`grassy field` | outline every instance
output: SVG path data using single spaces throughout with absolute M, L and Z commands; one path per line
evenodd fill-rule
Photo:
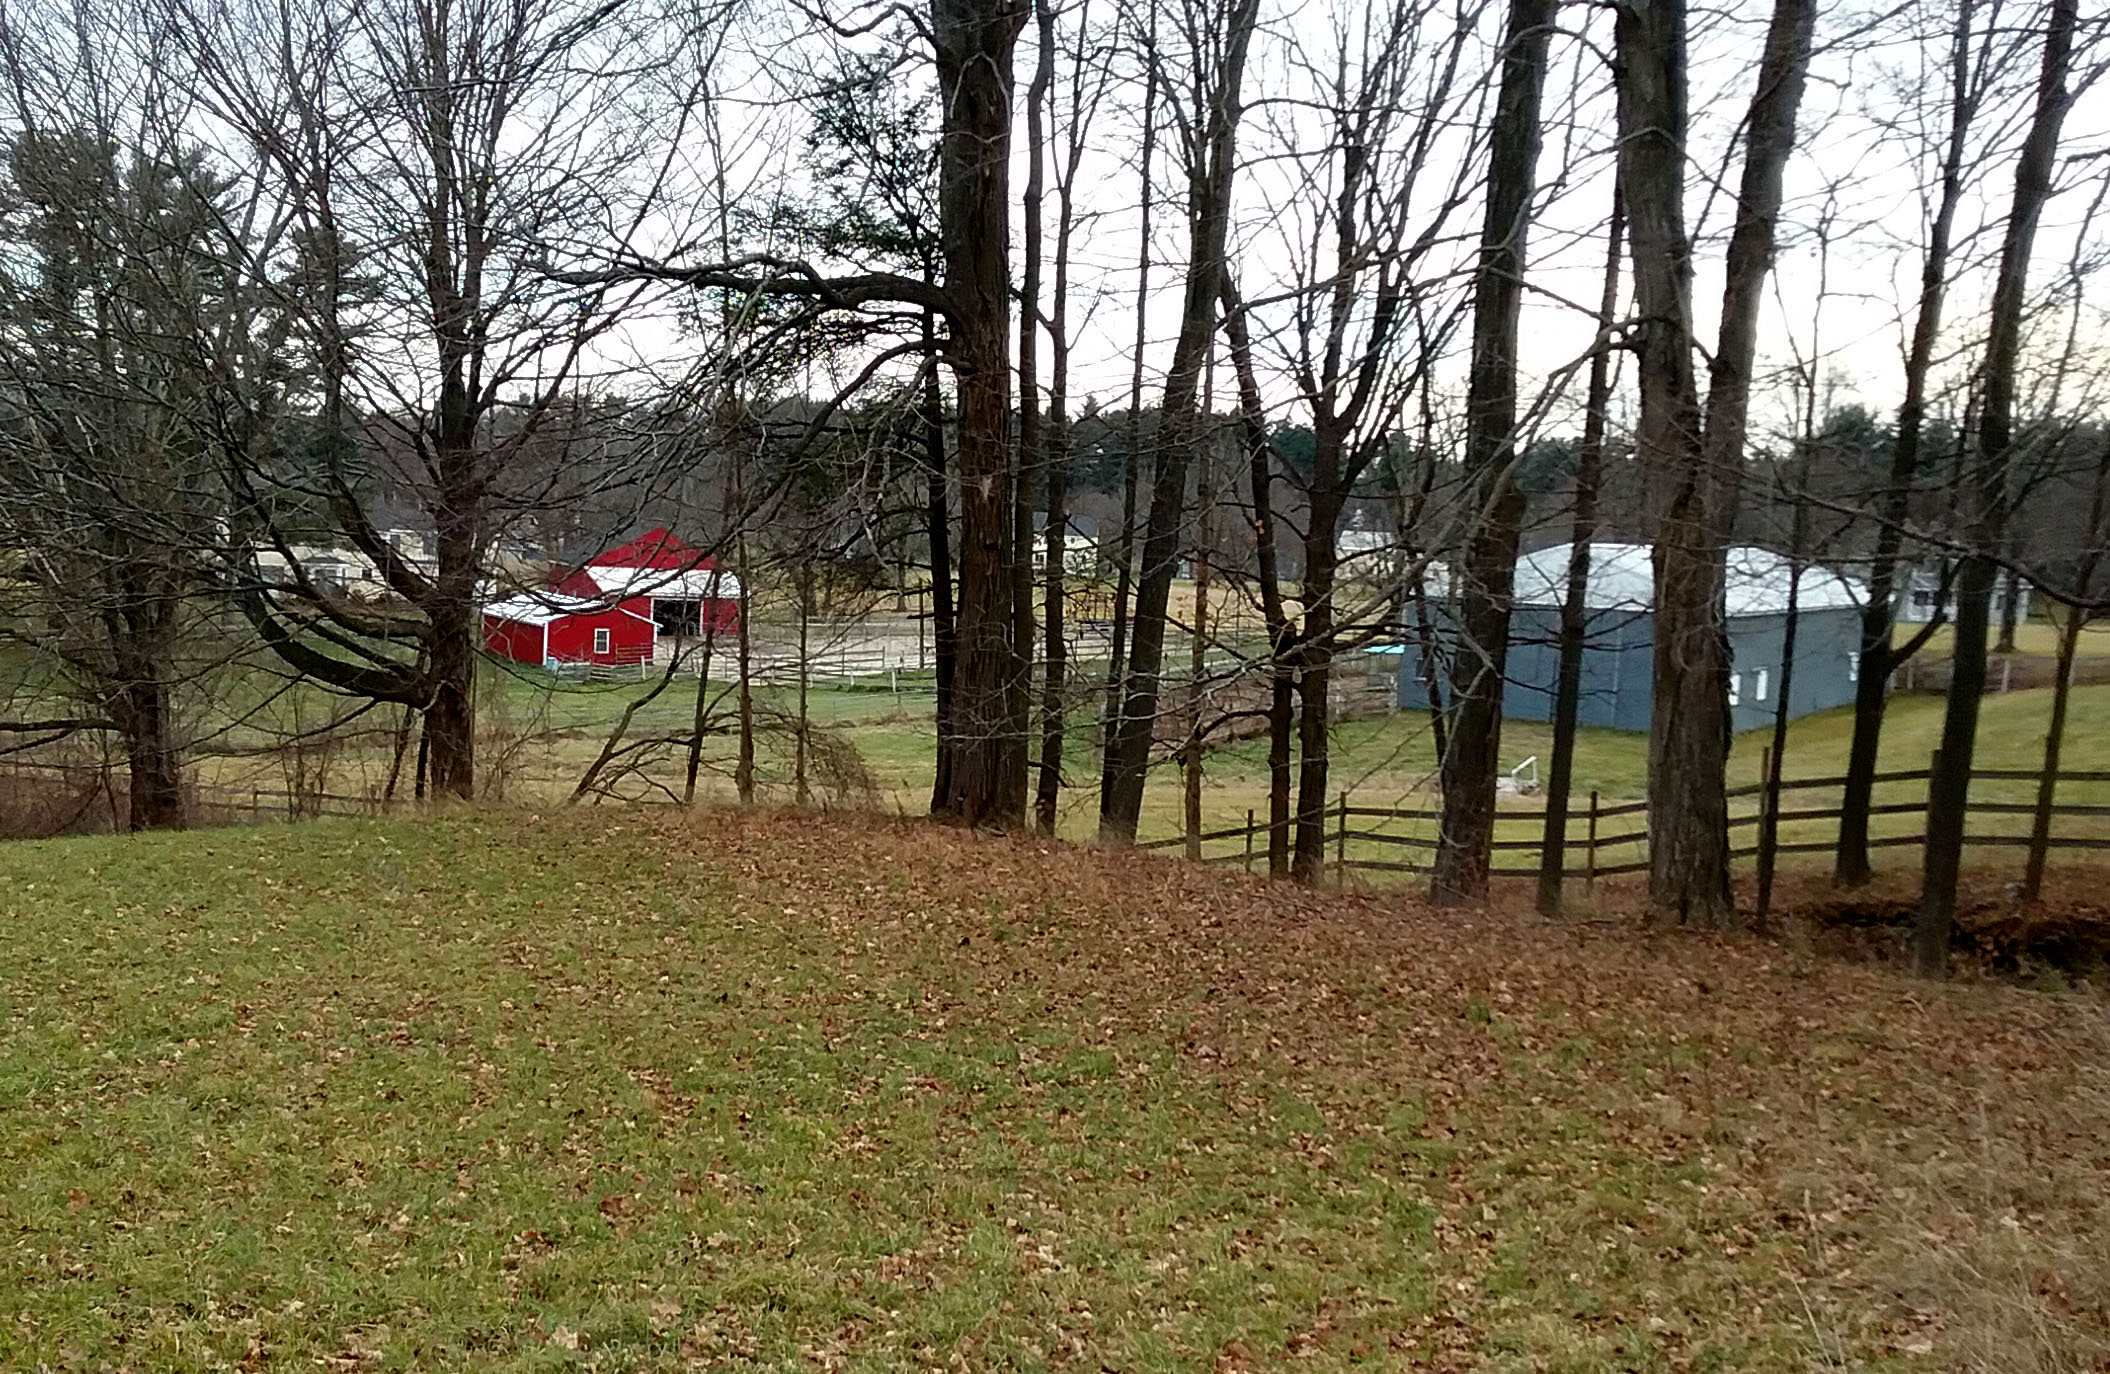
M 391 707 L 361 716 L 347 742 L 297 759 L 275 746 L 349 708 L 314 688 L 246 678 L 216 696 L 193 730 L 208 746 L 197 758 L 197 775 L 235 800 L 299 785 L 350 798 L 379 794 L 388 774 L 399 711 Z M 567 683 L 538 671 L 492 667 L 485 671 L 479 768 L 494 799 L 544 805 L 566 799 L 625 709 L 651 692 L 652 682 Z M 931 676 L 903 673 L 890 677 L 824 683 L 809 692 L 809 714 L 832 767 L 815 769 L 818 802 L 914 814 L 926 807 L 933 749 Z M 1334 732 L 1331 796 L 1349 793 L 1356 805 L 1422 811 L 1435 805 L 1433 739 L 1420 713 L 1382 714 L 1382 694 L 1372 694 L 1380 713 L 1343 721 Z M 1251 740 L 1217 746 L 1205 758 L 1204 828 L 1230 828 L 1266 811 L 1265 745 Z M 1978 754 L 1991 767 L 2031 767 L 2040 759 L 2050 693 L 2022 689 L 1986 698 Z M 1645 794 L 1646 740 L 1639 734 L 1585 730 L 1579 740 L 1575 769 L 1577 807 L 1595 790 L 1610 804 Z M 1085 700 L 1067 740 L 1061 834 L 1082 840 L 1096 829 L 1096 700 Z M 1942 701 L 1932 694 L 1902 693 L 1891 705 L 1881 765 L 1888 771 L 1923 768 L 1939 737 Z M 794 691 L 776 685 L 757 690 L 758 709 L 767 722 L 758 751 L 764 799 L 792 800 Z M 1786 770 L 1792 778 L 1840 773 L 1852 724 L 1847 711 L 1802 718 L 1791 727 Z M 2072 770 L 2110 769 L 2110 684 L 2078 688 L 2069 725 L 2065 765 Z M 708 798 L 730 797 L 735 748 L 727 683 L 712 683 L 714 734 L 707 740 L 699 789 Z M 688 730 L 695 707 L 693 680 L 680 680 L 635 711 L 629 737 L 671 736 Z M 683 750 L 668 746 L 615 790 L 626 798 L 666 800 L 682 791 Z M 1146 794 L 1141 833 L 1149 840 L 1181 833 L 1180 778 L 1167 767 L 1155 773 Z M 1510 722 L 1504 731 L 1504 765 L 1551 754 L 1550 728 L 1539 723 Z M 1731 764 L 1732 785 L 1757 781 L 1766 731 L 1738 738 Z M 2032 797 L 2028 783 L 1989 781 L 1978 789 L 1982 800 L 2016 805 Z M 2064 801 L 2110 806 L 2110 786 L 2076 782 L 2061 790 Z M 2110 817 L 2061 819 L 2061 833 L 2110 838 Z M 1974 820 L 1977 833 L 2020 834 L 2028 818 L 2009 814 Z M 1909 805 L 1924 796 L 1920 783 L 1882 788 L 1877 802 Z M 1429 838 L 1433 818 L 1371 824 L 1390 833 Z M 1794 822 L 1784 832 L 1789 842 L 1827 839 L 1827 822 Z M 1349 858 L 1399 860 L 1396 847 L 1352 842 Z M 1878 834 L 1916 831 L 1916 816 L 1878 816 Z M 1879 864 L 1914 866 L 1916 849 L 1879 850 Z M 1837 791 L 1797 793 L 1800 808 L 1831 804 Z M 1509 812 L 1528 819 L 1538 802 L 1527 796 L 1504 803 Z M 1641 858 L 1635 847 L 1603 855 L 1609 863 Z M 1510 850 L 1502 860 L 1523 868 L 1535 854 Z M 1217 855 L 1234 855 L 1242 839 L 1210 846 Z M 2050 635 L 2051 626 L 2033 621 L 2024 634 Z M 1587 825 L 1578 813 L 1570 833 L 1579 842 Z M 1529 821 L 1506 834 L 1529 835 Z
M 2052 657 L 2058 652 L 2059 625 L 2049 617 L 2037 616 L 2016 625 L 2015 652 L 2025 656 Z M 2077 646 L 2077 656 L 2083 658 L 2099 658 L 2110 652 L 2110 623 L 2097 622 L 2085 628 Z M 1930 659 L 1946 658 L 1953 650 L 1954 626 L 1942 625 L 1931 634 L 1922 652 Z M 1895 641 L 1901 643 L 1917 635 L 1923 626 L 1913 624 L 1901 624 L 1896 627 Z M 1999 628 L 1997 619 L 1989 629 L 1989 641 L 1997 640 Z
M 537 672 L 491 672 L 484 683 L 481 767 L 499 799 L 542 805 L 566 798 L 626 707 L 649 694 L 651 683 L 561 684 Z M 917 815 L 926 807 L 934 742 L 929 677 L 903 673 L 897 678 L 818 686 L 808 696 L 816 737 L 838 757 L 854 759 L 854 788 L 814 790 L 821 803 Z M 1425 715 L 1383 712 L 1342 721 L 1334 732 L 1331 796 L 1349 792 L 1355 804 L 1421 812 L 1436 806 L 1434 745 Z M 1576 748 L 1574 840 L 1587 830 L 1581 810 L 1594 790 L 1609 804 L 1646 795 L 1646 738 L 1641 734 L 1585 729 Z M 1257 738 L 1212 748 L 1205 762 L 1204 821 L 1206 829 L 1230 828 L 1266 811 L 1265 743 Z M 1984 767 L 2031 768 L 2040 760 L 2050 692 L 2020 690 L 1986 698 L 1977 752 Z M 1929 693 L 1896 695 L 1888 713 L 1881 764 L 1886 771 L 1924 768 L 1939 739 L 1943 702 Z M 1096 828 L 1096 708 L 1086 703 L 1068 737 L 1061 834 L 1088 839 Z M 1843 770 L 1852 719 L 1843 709 L 1803 718 L 1790 729 L 1786 771 L 1790 777 L 1833 776 Z M 378 792 L 388 767 L 391 715 L 375 714 L 367 733 L 326 761 L 323 791 L 354 795 Z M 2069 719 L 2065 768 L 2110 771 L 2110 684 L 2078 687 Z M 761 738 L 758 770 L 764 799 L 791 801 L 793 690 L 772 686 L 756 692 L 761 714 L 779 723 Z M 735 747 L 726 684 L 712 684 L 714 719 L 722 731 L 707 740 L 699 791 L 707 798 L 730 798 Z M 288 762 L 282 755 L 235 755 L 202 760 L 201 777 L 235 789 L 285 787 Z M 686 732 L 694 712 L 694 681 L 684 679 L 639 708 L 629 725 L 631 738 Z M 1152 774 L 1140 830 L 1146 840 L 1181 833 L 1180 777 L 1167 767 Z M 653 783 L 631 778 L 617 790 L 630 798 L 665 800 L 681 791 L 682 750 L 669 747 L 646 771 Z M 1510 721 L 1504 730 L 1504 764 L 1551 755 L 1550 726 Z M 1731 760 L 1731 785 L 1757 782 L 1768 731 L 1739 736 Z M 326 719 L 329 704 L 288 693 L 272 723 L 281 730 Z M 2032 800 L 2030 783 L 1981 782 L 1978 799 L 2014 805 Z M 2061 789 L 2062 801 L 2110 806 L 2110 785 L 2074 781 Z M 2061 818 L 2058 833 L 2110 838 L 2110 817 Z M 1973 834 L 2023 834 L 2026 815 L 1974 818 Z M 1907 782 L 1880 787 L 1876 801 L 1909 804 L 1924 798 L 1924 784 Z M 1789 842 L 1828 839 L 1829 822 L 1791 822 L 1782 833 Z M 1432 837 L 1432 817 L 1371 824 L 1389 833 Z M 1397 860 L 1399 849 L 1357 841 L 1349 845 L 1349 858 Z M 1916 815 L 1877 816 L 1877 834 L 1917 832 Z M 1916 848 L 1878 850 L 1878 864 L 1909 868 L 1919 862 Z M 1806 808 L 1837 803 L 1837 789 L 1796 793 L 1793 805 Z M 1527 796 L 1504 802 L 1510 814 L 1532 817 L 1539 801 Z M 1601 855 L 1607 863 L 1642 857 L 1638 846 Z M 1511 851 L 1502 862 L 1528 868 L 1535 854 Z M 1236 854 L 1243 840 L 1209 845 L 1210 854 Z M 1791 856 L 1789 863 L 1822 864 L 1822 856 Z M 1533 835 L 1535 820 L 1505 834 Z M 1988 861 L 2020 861 L 2014 850 Z
M 1297 893 L 1175 862 L 979 838 L 899 822 L 709 811 L 364 822 L 12 844 L 0 853 L 0 1367 L 24 1370 L 1388 1369 L 1515 1370 L 2095 1369 L 2109 1356 L 2110 1025 L 2100 999 L 1971 985 L 1931 988 L 1766 947 L 1432 914 L 1397 899 Z

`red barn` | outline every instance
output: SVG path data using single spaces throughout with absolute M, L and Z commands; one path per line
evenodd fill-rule
M 711 558 L 663 528 L 657 528 L 596 556 L 581 567 L 552 576 L 552 592 L 620 604 L 648 617 L 663 635 L 676 639 L 699 637 L 709 630 L 726 636 L 738 632 L 740 585 L 736 575 L 719 569 Z
M 610 605 L 606 600 L 559 595 L 518 596 L 485 606 L 483 613 L 485 643 L 489 652 L 514 661 L 542 666 L 570 663 L 632 666 L 654 659 L 658 631 L 650 617 L 626 604 Z

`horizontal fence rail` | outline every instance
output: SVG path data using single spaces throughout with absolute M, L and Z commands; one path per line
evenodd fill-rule
M 1968 849 L 2030 850 L 2033 866 L 2049 851 L 2110 852 L 2110 770 L 2061 771 L 2055 778 L 2048 807 L 2040 796 L 2042 772 L 2024 768 L 1974 768 L 1962 844 Z M 1768 875 L 1779 855 L 1822 855 L 1834 851 L 1843 804 L 1810 794 L 1844 790 L 1845 776 L 1819 776 L 1729 787 L 1731 859 Z M 1361 875 L 1422 875 L 1430 872 L 1439 843 L 1440 814 L 1433 804 L 1413 807 L 1361 805 L 1345 792 L 1323 812 L 1323 874 L 1335 883 L 1352 883 Z M 407 770 L 394 797 L 378 786 L 357 794 L 294 783 L 281 787 L 185 783 L 184 798 L 194 823 L 289 820 L 384 814 L 413 799 L 414 781 Z M 1650 867 L 1647 803 L 1633 800 L 1607 801 L 1593 790 L 1563 817 L 1562 877 L 1587 883 L 1646 872 Z M 68 810 L 94 828 L 122 829 L 125 770 L 118 761 L 69 763 L 0 758 L 0 789 L 39 782 L 57 789 L 53 812 Z M 1924 847 L 1932 767 L 1878 772 L 1868 815 L 1878 825 L 1866 840 L 1870 851 Z M 1150 840 L 1137 847 L 1157 851 L 1184 849 L 1202 862 L 1254 870 L 1267 866 L 1271 826 L 1249 810 L 1244 823 Z M 1544 811 L 1507 809 L 1496 812 L 1489 877 L 1500 880 L 1537 878 L 1546 822 Z M 2059 798 L 2059 788 L 2079 784 L 2099 789 L 2088 800 Z M 1900 800 L 1896 789 L 1910 786 L 1919 795 Z
M 392 799 L 379 794 L 356 795 L 319 788 L 224 785 L 187 781 L 181 789 L 191 824 L 251 821 L 278 821 L 379 815 L 408 798 L 414 782 L 406 775 L 402 794 Z M 13 759 L 0 760 L 0 788 L 27 780 L 70 787 L 84 796 L 93 797 L 111 816 L 111 829 L 123 828 L 114 813 L 121 808 L 126 772 L 121 764 L 73 764 Z
M 1820 804 L 1806 794 L 1845 788 L 1845 776 L 1819 776 L 1734 786 L 1725 793 L 1735 810 L 1728 822 L 1732 834 L 1748 837 L 1731 849 L 1731 859 L 1768 865 L 1777 855 L 1826 854 L 1835 850 L 1843 803 Z M 1432 806 L 1411 807 L 1363 805 L 1344 793 L 1324 811 L 1327 877 L 1339 884 L 1362 874 L 1427 874 L 1439 845 L 1440 813 Z M 1646 801 L 1606 802 L 1593 791 L 1564 817 L 1563 877 L 1587 882 L 1645 872 L 1649 869 Z M 1271 826 L 1248 811 L 1246 824 L 1154 839 L 1137 847 L 1147 850 L 1197 850 L 1205 863 L 1266 867 Z M 1546 821 L 1544 811 L 1498 810 L 1489 876 L 1498 879 L 1537 879 Z M 1872 781 L 1876 793 L 1916 785 L 1922 792 L 1914 800 L 1873 800 L 1867 809 L 1870 818 L 1918 817 L 1920 824 L 1895 833 L 1871 833 L 1870 850 L 1924 846 L 1928 803 L 1924 790 L 1935 770 L 1927 767 L 1877 772 Z M 2014 849 L 2040 844 L 2047 850 L 2110 851 L 2110 824 L 2097 835 L 2031 828 L 2025 833 L 1966 828 L 1962 843 L 1968 848 Z M 2092 821 L 2110 820 L 2110 801 L 2058 801 L 2056 788 L 2071 783 L 2110 784 L 2110 770 L 2060 771 L 2046 819 Z M 2031 818 L 2040 812 L 2039 802 L 1978 796 L 1969 802 L 1966 818 Z M 2041 785 L 2041 770 L 1986 767 L 1972 770 L 1973 783 Z M 1815 827 L 1829 828 L 1830 834 L 1811 836 Z

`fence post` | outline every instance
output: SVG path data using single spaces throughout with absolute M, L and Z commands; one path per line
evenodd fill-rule
M 1336 885 L 1345 886 L 1347 882 L 1346 849 L 1348 822 L 1348 793 L 1344 791 L 1339 795 L 1338 810 L 1338 824 L 1336 842 Z
M 1253 833 L 1255 821 L 1255 813 L 1253 808 L 1248 808 L 1246 815 L 1246 826 L 1244 834 L 1244 852 L 1243 867 L 1247 874 L 1251 874 L 1253 855 Z
M 1585 872 L 1586 891 L 1594 892 L 1597 864 L 1597 846 L 1599 830 L 1599 791 L 1593 788 L 1590 795 L 1587 829 Z

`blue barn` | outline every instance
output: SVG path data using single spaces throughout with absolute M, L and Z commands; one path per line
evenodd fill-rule
M 1581 725 L 1639 731 L 1649 728 L 1652 690 L 1653 578 L 1650 548 L 1639 544 L 1593 543 L 1585 600 L 1588 611 L 1578 716 Z M 1753 546 L 1729 549 L 1726 598 L 1732 657 L 1731 699 L 1733 728 L 1740 731 L 1770 724 L 1777 709 L 1791 573 L 1785 556 Z M 1855 696 L 1863 586 L 1823 567 L 1805 566 L 1797 580 L 1797 639 L 1790 715 L 1796 717 L 1849 704 Z M 1525 555 L 1518 561 L 1503 710 L 1507 719 L 1550 721 L 1558 677 L 1560 606 L 1565 594 L 1571 546 L 1565 543 Z M 1418 642 L 1412 638 L 1398 650 L 1397 704 L 1404 709 L 1427 709 L 1427 676 Z M 1432 635 L 1440 671 L 1455 641 L 1445 607 L 1431 607 L 1443 619 Z M 1443 674 L 1446 702 L 1453 693 Z

